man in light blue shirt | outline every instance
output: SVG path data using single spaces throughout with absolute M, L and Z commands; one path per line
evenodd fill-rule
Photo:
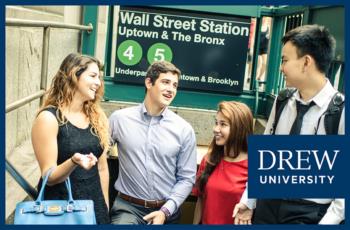
M 137 106 L 115 111 L 109 118 L 110 122 L 111 137 L 118 147 L 119 156 L 119 176 L 114 186 L 119 193 L 111 210 L 112 224 L 152 224 L 175 223 L 180 219 L 179 208 L 190 193 L 195 181 L 196 167 L 196 141 L 194 131 L 190 124 L 167 108 L 176 96 L 179 78 L 181 73 L 173 64 L 165 61 L 153 63 L 147 71 L 145 79 L 146 95 L 143 103 Z

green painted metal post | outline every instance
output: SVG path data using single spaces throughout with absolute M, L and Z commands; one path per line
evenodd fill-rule
M 253 72 L 252 77 L 253 90 L 255 90 L 255 96 L 254 112 L 253 114 L 255 118 L 256 116 L 258 111 L 259 101 L 259 84 L 257 79 L 256 78 L 257 72 L 257 68 L 258 58 L 260 46 L 260 38 L 261 30 L 262 18 L 256 18 L 256 24 L 254 48 L 254 52 L 252 74 Z
M 111 76 L 110 65 L 111 58 L 112 56 L 111 52 L 112 48 L 113 32 L 113 28 L 114 6 L 112 5 L 110 5 L 108 11 L 108 23 L 107 28 L 106 45 L 104 65 L 104 68 L 105 76 Z
M 84 6 L 83 9 L 83 24 L 86 25 L 90 24 L 94 27 L 92 32 L 88 32 L 84 31 L 83 33 L 82 40 L 82 53 L 85 54 L 93 56 L 95 55 L 95 51 L 97 36 L 98 15 L 98 6 Z
M 308 7 L 306 7 L 303 14 L 303 18 L 302 25 L 309 24 L 310 18 L 310 8 Z
M 284 17 L 275 17 L 273 21 L 273 29 L 271 37 L 270 48 L 270 52 L 268 64 L 268 70 L 266 82 L 266 86 L 265 90 L 266 94 L 276 94 L 279 89 L 278 90 L 279 84 L 278 84 L 280 77 L 280 73 L 279 69 L 281 58 L 281 48 L 282 46 L 281 39 L 284 33 L 284 24 L 285 20 Z

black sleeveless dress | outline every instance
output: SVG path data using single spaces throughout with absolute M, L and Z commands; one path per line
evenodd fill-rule
M 110 221 L 108 210 L 103 194 L 97 164 L 89 170 L 86 170 L 78 166 L 70 175 L 73 197 L 72 199 L 93 200 L 97 223 L 100 224 L 108 224 Z M 91 124 L 87 129 L 82 129 L 75 126 L 68 121 L 61 125 L 59 121 L 59 127 L 57 139 L 58 149 L 58 153 L 57 166 L 71 157 L 77 152 L 83 154 L 89 154 L 91 151 L 98 159 L 102 154 L 103 150 L 99 142 L 99 138 L 90 132 Z M 67 194 L 65 182 L 51 186 L 46 186 L 44 196 L 46 200 L 51 200 L 55 199 L 62 200 L 67 199 Z M 56 117 L 57 108 L 48 108 L 44 110 L 51 112 Z M 40 178 L 38 189 L 40 190 L 42 182 Z
M 268 27 L 266 31 L 261 31 L 260 36 L 259 54 L 259 55 L 266 54 L 267 54 L 269 42 L 269 39 L 267 35 L 268 35 L 269 31 Z

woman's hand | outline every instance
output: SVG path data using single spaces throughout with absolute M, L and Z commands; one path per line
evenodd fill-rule
M 79 153 L 75 153 L 71 158 L 72 162 L 77 165 L 78 165 L 86 170 L 88 170 L 92 168 L 96 164 L 98 160 L 97 159 L 93 153 L 86 155 Z

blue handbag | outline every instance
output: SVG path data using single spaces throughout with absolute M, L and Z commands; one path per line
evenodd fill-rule
M 96 224 L 96 219 L 94 209 L 94 205 L 92 200 L 73 200 L 70 181 L 68 176 L 65 182 L 66 187 L 68 192 L 68 200 L 43 200 L 44 192 L 48 179 L 48 178 L 52 172 L 51 168 L 44 178 L 40 192 L 36 200 L 34 201 L 27 201 L 18 203 L 16 207 L 15 215 L 14 220 L 14 224 L 20 225 L 33 224 L 35 225 L 40 224 L 46 224 L 50 225 L 57 224 Z

